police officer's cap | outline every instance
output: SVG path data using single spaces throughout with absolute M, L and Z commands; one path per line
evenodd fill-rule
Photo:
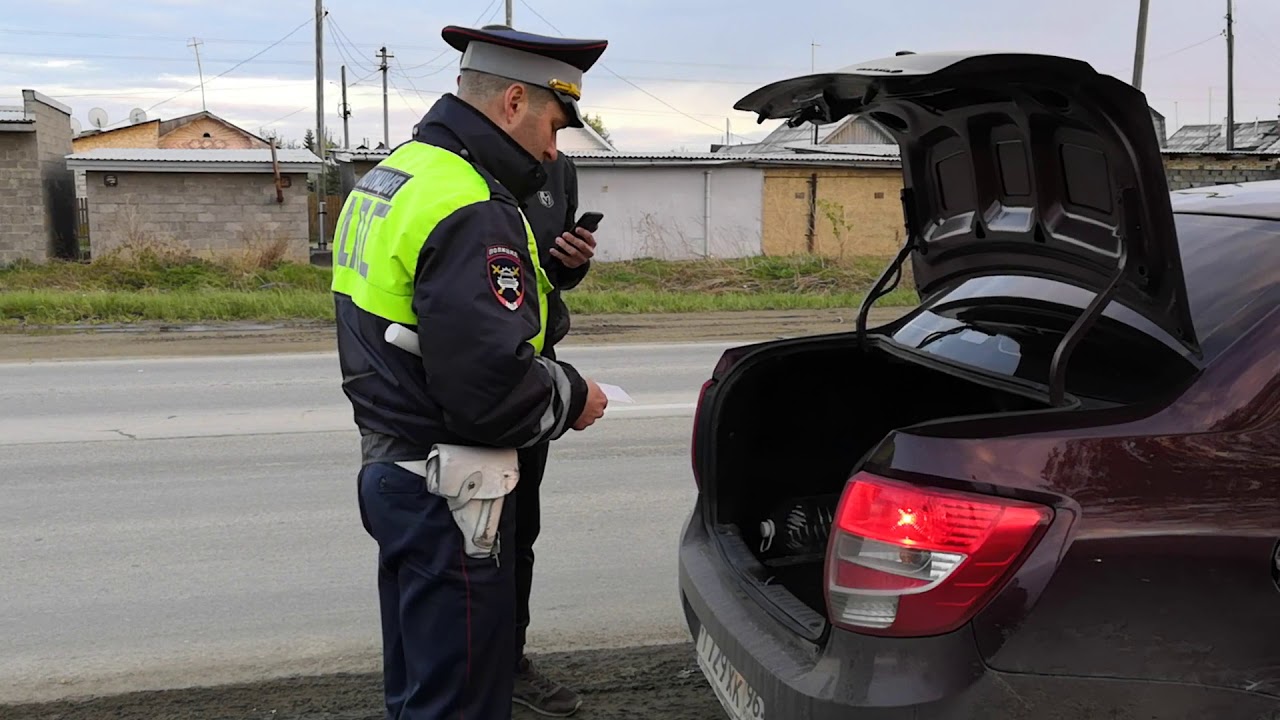
M 607 48 L 607 41 L 551 37 L 518 31 L 502 25 L 493 25 L 475 29 L 450 25 L 443 29 L 442 37 L 453 48 L 463 53 L 460 69 L 483 72 L 551 90 L 565 109 L 571 127 L 583 127 L 583 121 L 577 103 L 581 98 L 582 78 Z

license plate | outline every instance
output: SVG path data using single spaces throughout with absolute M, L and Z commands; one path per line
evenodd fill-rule
M 697 647 L 698 660 L 700 668 L 708 680 L 729 716 L 735 720 L 764 720 L 764 702 L 757 692 L 749 685 L 741 674 L 730 662 L 703 626 L 700 626 Z

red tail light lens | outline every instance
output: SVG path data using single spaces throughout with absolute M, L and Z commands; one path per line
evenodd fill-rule
M 696 405 L 692 426 L 692 433 L 690 449 L 691 455 L 691 465 L 696 487 L 701 490 L 701 483 L 698 468 L 697 438 L 703 407 L 703 402 L 707 391 L 715 381 L 709 378 L 701 387 Z
M 970 620 L 996 593 L 1033 546 L 1052 517 L 1052 511 L 1044 506 L 987 496 L 918 487 L 860 472 L 851 479 L 840 501 L 828 547 L 826 577 L 828 609 L 833 623 L 852 630 L 890 636 L 922 636 L 951 632 Z

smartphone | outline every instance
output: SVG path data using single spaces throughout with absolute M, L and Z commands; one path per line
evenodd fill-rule
M 593 233 L 597 230 L 600 222 L 603 218 L 603 214 L 598 212 L 590 211 L 583 213 L 576 222 L 576 227 L 581 227 Z

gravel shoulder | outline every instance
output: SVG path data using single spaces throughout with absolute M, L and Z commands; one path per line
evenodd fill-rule
M 114 326 L 43 328 L 0 332 L 0 362 L 22 362 L 147 357 L 170 357 L 313 352 L 330 352 L 335 350 L 333 325 L 325 323 L 271 325 L 238 323 L 217 325 L 175 326 L 144 324 Z M 853 331 L 856 324 L 856 309 L 841 310 L 736 312 L 662 315 L 606 315 L 577 317 L 564 345 L 585 344 L 660 343 L 749 340 Z M 869 326 L 887 322 L 903 314 L 908 308 L 876 308 L 870 313 Z
M 381 720 L 381 678 L 375 673 L 299 677 L 258 683 L 134 693 L 81 700 L 0 707 L 0 716 L 8 720 L 155 720 L 209 720 L 229 718 L 244 720 Z M 683 720 L 688 719 L 713 720 L 725 714 L 697 666 L 692 644 L 680 644 L 535 655 L 533 661 L 582 692 L 585 702 L 574 720 Z M 533 720 L 539 716 L 517 706 L 512 720 Z

